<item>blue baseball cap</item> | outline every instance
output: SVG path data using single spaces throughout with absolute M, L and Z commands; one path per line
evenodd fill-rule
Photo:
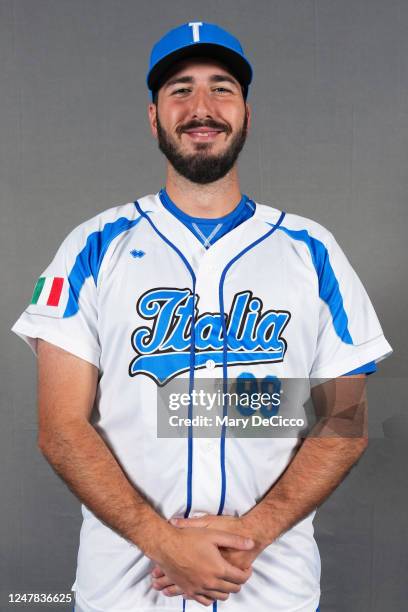
M 219 61 L 225 64 L 244 88 L 244 99 L 246 100 L 253 72 L 249 62 L 238 39 L 225 30 L 214 24 L 202 22 L 188 22 L 169 31 L 154 45 L 151 52 L 149 69 L 146 80 L 148 88 L 151 93 L 152 101 L 154 92 L 160 87 L 160 81 L 168 70 L 175 62 L 188 57 L 206 56 Z

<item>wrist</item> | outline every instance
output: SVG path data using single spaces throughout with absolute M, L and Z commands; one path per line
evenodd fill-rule
M 155 562 L 159 562 L 161 555 L 161 550 L 163 546 L 169 539 L 175 529 L 167 521 L 152 510 L 152 511 L 143 517 L 138 526 L 138 533 L 132 538 L 132 542 L 149 558 Z
M 270 524 L 269 526 L 270 521 L 265 520 L 265 516 L 259 510 L 258 505 L 250 511 L 241 517 L 242 523 L 249 536 L 253 539 L 257 547 L 262 550 L 272 543 L 277 538 L 279 534 L 272 531 Z
M 165 558 L 165 551 L 168 547 L 172 548 L 170 541 L 174 536 L 176 529 L 167 523 L 168 522 L 164 520 L 152 530 L 152 534 L 145 546 L 144 551 L 145 555 L 157 564 L 161 565 Z

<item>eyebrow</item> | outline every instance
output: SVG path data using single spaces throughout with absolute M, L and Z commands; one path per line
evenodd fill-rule
M 231 77 L 227 75 L 218 74 L 214 74 L 210 76 L 209 80 L 211 83 L 228 82 L 234 85 L 234 86 L 238 86 L 238 82 Z M 194 83 L 194 77 L 186 75 L 186 76 L 175 77 L 168 80 L 166 84 L 164 85 L 164 89 L 166 89 L 172 85 L 179 83 L 186 83 L 190 84 Z

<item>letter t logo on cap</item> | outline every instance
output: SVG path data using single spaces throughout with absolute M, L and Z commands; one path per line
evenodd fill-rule
M 189 22 L 188 26 L 192 27 L 193 33 L 193 41 L 195 42 L 200 42 L 199 27 L 203 25 L 202 22 Z

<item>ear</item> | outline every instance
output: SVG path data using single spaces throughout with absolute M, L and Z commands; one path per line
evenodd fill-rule
M 151 130 L 151 131 L 153 135 L 157 140 L 157 108 L 156 104 L 152 103 L 149 103 L 148 108 L 148 117 Z
M 246 111 L 248 119 L 247 127 L 248 133 L 251 127 L 252 109 L 252 107 L 248 104 L 250 103 L 246 103 Z

